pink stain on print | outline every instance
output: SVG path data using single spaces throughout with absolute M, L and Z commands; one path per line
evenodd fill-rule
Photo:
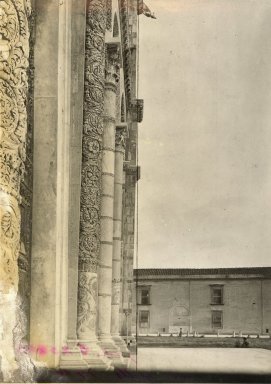
M 48 352 L 47 346 L 42 344 L 40 344 L 37 348 L 37 354 L 41 356 L 45 356 Z
M 67 346 L 63 346 L 61 351 L 62 351 L 63 354 L 67 354 L 70 353 L 69 347 Z
M 84 344 L 80 344 L 79 347 L 82 354 L 83 355 L 88 355 L 89 353 L 89 348 L 88 346 Z
M 55 355 L 57 354 L 57 348 L 54 346 L 53 345 L 50 349 L 50 352 Z

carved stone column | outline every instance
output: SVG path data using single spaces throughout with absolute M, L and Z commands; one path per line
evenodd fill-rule
M 118 363 L 121 357 L 121 353 L 115 345 L 111 337 L 111 307 L 112 285 L 112 268 L 113 246 L 113 210 L 114 188 L 115 141 L 116 100 L 116 85 L 119 79 L 119 47 L 115 44 L 107 44 L 106 61 L 106 72 L 104 123 L 102 173 L 101 224 L 101 245 L 99 263 L 98 290 L 99 307 L 98 314 L 98 330 L 101 348 L 113 359 L 115 364 Z
M 129 357 L 130 354 L 123 339 L 120 336 L 120 303 L 121 295 L 120 291 L 121 287 L 121 251 L 122 221 L 122 209 L 123 167 L 125 148 L 125 140 L 127 132 L 127 124 L 123 124 L 116 126 L 115 155 L 115 168 L 114 191 L 114 202 L 113 225 L 113 258 L 112 281 L 112 298 L 111 321 L 111 334 L 113 339 L 120 349 L 124 357 Z
M 29 42 L 29 32 L 28 21 L 31 11 L 30 1 L 22 0 L 2 0 L 0 4 L 0 98 L 1 102 L 0 111 L 0 314 L 1 332 L 0 341 L 1 369 L 4 381 L 12 381 L 18 365 L 15 358 L 13 331 L 16 326 L 16 297 L 18 290 L 18 261 L 20 242 L 20 226 L 21 218 L 19 205 L 21 201 L 20 186 L 24 173 L 25 150 L 27 126 L 27 119 L 26 104 L 28 88 Z
M 106 2 L 102 0 L 89 0 L 87 4 L 86 37 L 85 70 L 84 110 L 83 125 L 82 156 L 81 193 L 80 214 L 79 258 L 78 273 L 78 301 L 77 334 L 79 341 L 79 345 L 86 344 L 91 353 L 84 357 L 89 367 L 104 368 L 110 366 L 97 342 L 97 332 L 96 328 L 97 316 L 97 304 L 98 294 L 97 269 L 100 250 L 101 191 L 102 169 L 102 151 L 103 129 L 105 70 L 105 45 L 106 15 Z

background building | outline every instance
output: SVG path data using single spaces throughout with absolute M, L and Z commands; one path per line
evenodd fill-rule
M 261 267 L 259 268 L 230 268 L 208 269 L 134 269 L 134 277 L 137 293 L 134 297 L 134 324 L 137 324 L 137 334 L 155 333 L 153 332 L 178 333 L 181 327 L 183 332 L 214 333 L 218 332 L 225 333 L 241 332 L 250 334 L 271 334 L 271 268 Z

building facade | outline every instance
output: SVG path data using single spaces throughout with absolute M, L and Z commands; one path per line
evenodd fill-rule
M 137 99 L 137 61 L 139 0 L 2 0 L 0 4 L 0 90 L 1 94 L 0 199 L 0 249 L 1 331 L 0 340 L 1 370 L 5 381 L 11 380 L 15 372 L 28 380 L 34 365 L 42 364 L 52 368 L 89 368 L 112 369 L 116 366 L 127 366 L 128 352 L 123 335 L 131 335 L 131 324 L 128 320 L 132 309 L 135 199 L 136 185 L 139 173 L 137 162 L 137 129 L 143 117 L 143 100 Z
M 214 334 L 212 333 L 230 334 L 271 334 L 271 268 L 230 268 L 208 269 L 135 269 L 134 274 L 136 293 L 133 298 L 134 308 L 133 322 L 138 326 L 132 329 L 138 334 L 161 333 L 179 333 L 181 327 L 183 333 Z

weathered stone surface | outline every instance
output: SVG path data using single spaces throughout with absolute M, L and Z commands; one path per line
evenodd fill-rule
M 0 249 L 0 288 L 1 318 L 3 331 L 0 343 L 1 365 L 4 380 L 8 381 L 14 379 L 14 374 L 18 366 L 15 360 L 15 346 L 13 340 L 13 332 L 16 325 L 16 315 L 20 309 L 16 300 L 18 289 L 18 260 L 20 245 L 20 229 L 21 217 L 19 205 L 21 203 L 20 188 L 25 169 L 27 122 L 27 114 L 26 107 L 28 91 L 29 43 L 29 20 L 31 13 L 31 1 L 23 0 L 14 1 L 10 0 L 3 0 L 0 4 L 0 52 L 0 96 L 1 100 L 0 121 Z

